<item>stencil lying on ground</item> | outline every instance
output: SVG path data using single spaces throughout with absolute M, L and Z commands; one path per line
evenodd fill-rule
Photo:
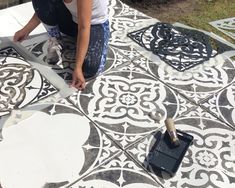
M 229 18 L 215 21 L 210 22 L 211 25 L 219 30 L 230 37 L 234 39 L 235 39 L 235 17 L 231 17 L 233 18 Z
M 199 31 L 195 30 L 178 27 L 176 27 L 170 24 L 160 22 L 130 33 L 128 35 L 129 37 L 141 46 L 159 56 L 161 60 L 165 62 L 174 68 L 179 71 L 184 71 L 204 62 L 214 57 L 218 54 L 220 54 L 226 51 L 232 50 L 232 48 L 216 40 L 211 38 L 205 34 Z
M 72 80 L 72 75 L 75 65 L 76 45 L 76 40 L 69 37 L 62 37 L 59 41 L 60 45 L 63 46 L 63 51 L 62 49 L 61 54 L 62 62 L 55 63 L 50 64 L 46 62 L 46 58 L 48 43 L 48 36 L 42 35 L 28 40 L 23 42 L 23 44 L 27 50 L 41 60 L 41 63 L 52 68 L 53 72 L 54 71 L 63 79 L 69 84 Z

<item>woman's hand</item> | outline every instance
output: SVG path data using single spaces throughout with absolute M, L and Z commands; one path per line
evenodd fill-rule
M 13 40 L 15 42 L 21 42 L 28 37 L 29 33 L 30 32 L 27 32 L 24 28 L 20 30 L 15 33 Z
M 20 42 L 24 40 L 40 23 L 41 22 L 39 18 L 37 16 L 35 12 L 34 14 L 25 26 L 20 30 L 16 32 L 13 38 L 14 42 Z
M 85 57 L 87 53 L 90 37 L 91 18 L 92 8 L 92 0 L 77 0 L 77 13 L 78 21 L 77 19 L 78 27 L 78 33 L 76 49 L 76 64 L 75 69 L 73 73 L 73 80 L 71 84 L 74 87 L 81 90 L 85 88 L 85 81 L 84 76 L 82 70 L 82 66 L 84 62 Z
M 83 90 L 85 87 L 85 79 L 83 74 L 82 69 L 81 67 L 75 67 L 73 74 L 73 79 L 71 85 L 72 86 L 80 90 Z

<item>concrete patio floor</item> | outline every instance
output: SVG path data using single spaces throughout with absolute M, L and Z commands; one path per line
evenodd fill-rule
M 68 87 L 74 65 L 74 40 L 64 37 L 61 41 L 64 47 L 63 54 L 63 63 L 59 65 L 48 65 L 45 60 L 47 41 L 45 30 L 41 25 L 31 34 L 29 38 L 20 44 L 14 44 L 11 40 L 15 32 L 27 23 L 33 13 L 31 2 L 6 9 L 0 11 L 0 123 L 0 188 L 58 188 L 62 187 L 77 188 L 137 188 L 174 187 L 178 188 L 235 187 L 235 63 L 232 58 L 235 54 L 235 46 L 210 32 L 200 31 L 228 47 L 207 61 L 183 72 L 178 71 L 151 52 L 140 46 L 128 37 L 128 33 L 147 27 L 160 21 L 147 16 L 117 0 L 109 0 L 109 6 L 111 37 L 109 43 L 109 51 L 105 71 L 97 77 L 88 81 L 84 91 L 76 91 Z M 189 148 L 176 174 L 172 177 L 165 172 L 154 169 L 148 162 L 152 147 L 157 138 L 157 133 L 165 131 L 163 120 L 168 117 L 172 117 L 175 122 L 176 128 L 195 137 L 193 143 Z M 164 110 L 164 119 L 157 122 L 149 116 L 149 112 L 157 108 Z M 193 29 L 176 22 L 175 26 L 186 29 Z

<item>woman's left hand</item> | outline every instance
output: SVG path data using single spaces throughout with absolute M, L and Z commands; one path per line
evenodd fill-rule
M 83 90 L 84 89 L 86 84 L 84 76 L 82 70 L 82 68 L 78 67 L 77 66 L 74 70 L 73 75 L 73 79 L 71 85 L 71 86 L 76 88 L 80 90 Z

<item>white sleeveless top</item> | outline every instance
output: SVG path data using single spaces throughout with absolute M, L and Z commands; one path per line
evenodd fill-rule
M 93 25 L 97 24 L 101 24 L 105 22 L 108 18 L 108 0 L 93 0 L 92 7 L 91 24 Z M 68 9 L 72 15 L 72 17 L 73 21 L 77 23 L 77 0 L 73 0 L 69 3 L 64 2 L 65 5 Z

